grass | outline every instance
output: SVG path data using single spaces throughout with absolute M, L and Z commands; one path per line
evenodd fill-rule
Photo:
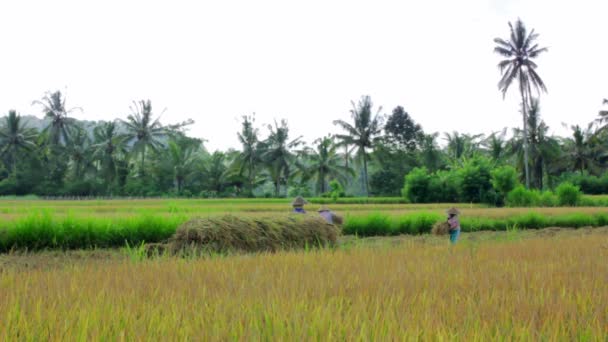
M 527 212 L 522 212 L 508 216 L 471 216 L 463 214 L 460 221 L 462 231 L 468 232 L 486 230 L 498 230 L 503 231 L 515 226 L 524 229 L 534 229 L 550 227 L 596 227 L 608 225 L 608 213 L 597 212 L 593 213 L 576 212 L 570 213 L 550 215 L 528 210 Z M 374 213 L 366 215 L 351 215 L 346 217 L 344 228 L 344 233 L 362 236 L 369 236 L 429 233 L 435 223 L 445 219 L 444 215 L 432 212 L 420 212 L 402 215 L 392 215 L 384 213 Z
M 471 238 L 495 233 L 463 234 L 463 242 L 451 249 L 443 239 L 441 244 L 413 242 L 424 237 L 398 238 L 376 238 L 374 245 L 350 244 L 348 248 L 200 259 L 157 258 L 143 261 L 112 258 L 80 260 L 58 267 L 4 268 L 0 274 L 0 340 L 350 340 L 563 340 L 602 341 L 608 337 L 608 294 L 606 290 L 608 247 L 608 235 L 597 230 L 588 234 L 558 235 L 551 239 L 536 237 L 498 242 Z
M 132 246 L 138 245 L 144 242 L 151 243 L 160 242 L 169 238 L 175 233 L 178 227 L 189 219 L 196 216 L 209 217 L 221 216 L 220 212 L 202 215 L 190 212 L 156 213 L 152 210 L 141 210 L 139 214 L 86 214 L 82 212 L 76 213 L 57 213 L 52 209 L 34 210 L 29 214 L 18 215 L 11 220 L 3 220 L 0 224 L 0 253 L 16 249 L 40 250 L 45 249 L 68 249 L 122 247 L 127 243 Z M 463 209 L 461 223 L 463 231 L 496 230 L 505 230 L 513 225 L 522 228 L 608 226 L 608 213 L 602 208 L 474 208 Z M 435 222 L 444 219 L 443 208 L 426 211 L 408 209 L 395 210 L 392 205 L 379 206 L 359 205 L 358 210 L 346 211 L 344 233 L 363 236 L 429 233 Z M 260 211 L 255 213 L 244 212 L 239 215 L 243 219 L 269 217 L 268 213 Z M 278 217 L 278 212 L 271 213 Z M 372 209 L 378 207 L 385 210 Z M 314 211 L 309 215 L 316 215 Z

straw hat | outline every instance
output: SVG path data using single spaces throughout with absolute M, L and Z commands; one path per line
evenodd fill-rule
M 308 200 L 307 202 L 303 197 L 299 196 L 297 196 L 292 203 L 292 206 L 302 206 L 306 204 L 308 204 Z
M 321 205 L 319 209 L 318 208 L 318 212 L 330 211 L 329 210 L 329 208 L 325 205 Z
M 453 207 L 449 209 L 445 212 L 449 215 L 460 215 L 460 211 L 454 207 Z

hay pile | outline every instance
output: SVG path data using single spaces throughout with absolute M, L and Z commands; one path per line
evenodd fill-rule
M 446 221 L 439 221 L 434 224 L 431 231 L 433 235 L 446 235 L 449 233 L 450 227 L 449 223 Z
M 219 217 L 195 218 L 183 224 L 169 241 L 167 249 L 173 253 L 178 253 L 188 250 L 195 249 L 217 253 L 238 251 L 253 252 L 273 251 L 312 247 L 331 246 L 336 243 L 340 230 L 336 225 L 329 224 L 319 216 L 313 215 L 290 215 L 260 218 L 238 217 L 231 214 Z

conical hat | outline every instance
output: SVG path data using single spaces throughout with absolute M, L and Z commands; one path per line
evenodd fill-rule
M 460 211 L 454 207 L 451 208 L 446 211 L 448 213 L 446 214 L 453 215 L 459 215 L 460 213 Z
M 318 212 L 330 211 L 329 210 L 329 208 L 325 205 L 321 205 L 319 209 L 318 208 Z
M 302 206 L 309 203 L 302 197 L 300 196 L 297 196 L 292 203 L 292 206 Z

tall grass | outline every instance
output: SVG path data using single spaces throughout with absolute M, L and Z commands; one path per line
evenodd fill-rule
M 134 245 L 143 242 L 157 242 L 168 238 L 175 233 L 177 226 L 186 221 L 187 217 L 178 215 L 172 216 L 145 215 L 119 218 L 56 216 L 49 211 L 40 211 L 14 221 L 4 222 L 0 228 L 0 251 L 4 252 L 13 249 L 69 249 L 124 246 L 126 242 Z
M 5 270 L 0 275 L 0 341 L 75 340 L 167 340 L 246 340 L 390 341 L 395 340 L 470 341 L 520 340 L 558 341 L 605 341 L 608 336 L 608 293 L 605 282 L 608 277 L 606 239 L 596 235 L 558 239 L 533 239 L 509 242 L 448 246 L 412 245 L 381 248 L 357 247 L 347 251 L 281 252 L 277 254 L 190 260 L 162 258 L 139 262 L 94 260 L 57 269 Z
M 529 212 L 500 218 L 463 216 L 460 221 L 462 231 L 469 232 L 484 230 L 504 231 L 511 227 L 515 226 L 525 229 L 535 229 L 549 227 L 570 227 L 577 228 L 587 226 L 595 227 L 608 225 L 608 213 L 575 213 L 552 215 L 545 215 L 534 212 Z M 361 236 L 370 236 L 429 233 L 434 223 L 446 218 L 441 214 L 429 212 L 423 212 L 397 216 L 383 213 L 374 213 L 367 215 L 350 215 L 346 217 L 344 228 L 344 234 L 355 234 Z
M 128 243 L 132 246 L 145 242 L 160 242 L 171 237 L 179 226 L 194 215 L 190 213 L 177 212 L 173 214 L 154 214 L 150 211 L 143 211 L 139 214 L 126 216 L 66 214 L 58 214 L 50 210 L 39 210 L 25 216 L 20 216 L 11 220 L 5 220 L 0 223 L 0 253 L 15 249 L 69 249 L 119 247 Z M 608 225 L 608 214 L 597 208 L 549 208 L 532 211 L 525 209 L 464 209 L 461 221 L 462 230 L 466 232 L 484 230 L 505 230 L 509 227 L 515 226 L 525 228 L 603 226 Z M 433 212 L 414 212 L 410 211 L 361 213 L 356 211 L 346 216 L 342 233 L 363 236 L 413 234 L 429 233 L 434 223 L 445 218 L 440 210 Z M 313 212 L 308 215 L 317 215 Z

